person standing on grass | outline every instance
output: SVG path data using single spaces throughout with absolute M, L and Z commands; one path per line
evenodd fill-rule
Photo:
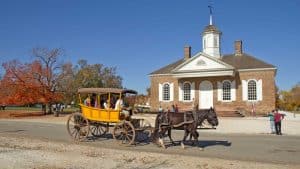
M 281 128 L 281 122 L 284 117 L 284 115 L 279 113 L 277 109 L 276 110 L 274 115 L 275 127 L 277 136 L 278 135 L 282 135 Z
M 274 114 L 275 110 L 272 110 L 272 111 L 268 113 L 268 115 L 270 123 L 271 134 L 275 134 L 275 127 Z

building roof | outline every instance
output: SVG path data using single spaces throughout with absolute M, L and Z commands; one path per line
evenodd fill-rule
M 243 53 L 242 55 L 238 55 L 232 54 L 225 55 L 219 60 L 222 62 L 231 66 L 235 69 L 251 69 L 272 68 L 276 68 L 274 65 L 267 63 L 253 56 Z M 177 67 L 181 65 L 187 60 L 181 59 L 179 60 L 177 60 L 177 61 L 165 66 L 149 74 L 151 75 L 168 74 L 172 74 L 174 69 L 179 68 Z M 196 56 L 197 56 L 197 54 L 191 58 L 192 59 Z
M 221 33 L 216 26 L 212 25 L 207 25 L 204 30 L 203 33 L 207 33 L 212 32 Z
M 243 55 L 237 55 L 233 54 L 225 55 L 221 58 L 222 61 L 228 64 L 233 66 L 236 69 L 250 69 L 267 68 L 276 68 L 275 66 L 265 62 L 261 60 L 256 58 L 256 57 L 249 55 L 245 53 L 241 54 Z
M 165 66 L 151 73 L 150 74 L 150 75 L 157 74 L 167 74 L 172 73 L 170 72 L 185 61 L 184 59 L 179 59 L 181 60 L 178 60 L 175 62 Z

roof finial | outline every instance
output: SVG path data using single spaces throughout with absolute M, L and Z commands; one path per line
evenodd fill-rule
M 208 7 L 210 11 L 210 20 L 209 25 L 212 25 L 212 8 L 213 8 L 211 4 L 208 6 Z

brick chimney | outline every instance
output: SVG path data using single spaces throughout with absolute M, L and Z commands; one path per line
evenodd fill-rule
M 187 60 L 187 59 L 191 58 L 191 47 L 189 46 L 185 46 L 184 49 L 184 59 Z
M 236 56 L 241 55 L 243 54 L 242 47 L 242 41 L 240 40 L 236 40 L 234 45 L 235 49 L 235 55 L 238 55 Z

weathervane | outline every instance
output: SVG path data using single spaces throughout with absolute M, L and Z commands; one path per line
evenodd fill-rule
M 212 10 L 213 8 L 211 4 L 208 6 L 210 13 L 210 21 L 209 25 L 212 25 Z

